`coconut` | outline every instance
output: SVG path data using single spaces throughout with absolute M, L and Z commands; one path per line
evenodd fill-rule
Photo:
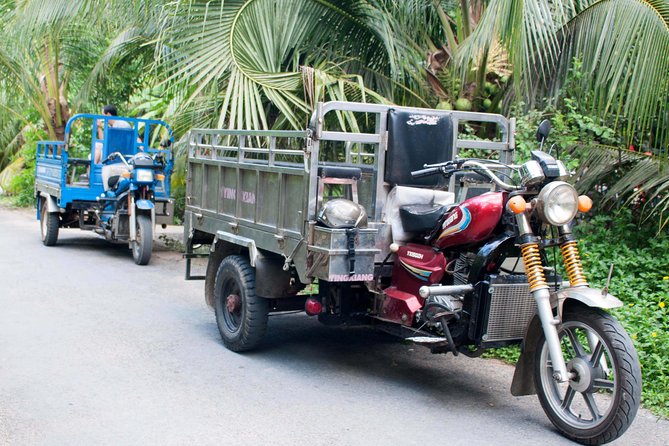
M 443 110 L 453 110 L 453 105 L 448 101 L 442 101 L 437 104 L 436 109 Z
M 471 111 L 472 107 L 472 102 L 465 98 L 459 98 L 455 103 L 455 109 L 461 111 Z

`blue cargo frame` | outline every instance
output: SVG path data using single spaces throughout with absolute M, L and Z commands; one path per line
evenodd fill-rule
M 150 147 L 152 131 L 162 127 L 168 132 L 170 144 L 173 142 L 172 129 L 168 124 L 159 120 L 90 114 L 77 114 L 68 120 L 65 130 L 65 141 L 41 141 L 37 143 L 35 192 L 37 197 L 46 195 L 55 199 L 55 206 L 59 209 L 65 209 L 74 202 L 95 202 L 98 196 L 104 192 L 101 175 L 102 163 L 94 163 L 94 156 L 97 144 L 101 149 L 101 161 L 111 153 L 118 151 L 127 155 L 133 155 L 140 152 L 155 154 L 162 154 L 167 165 L 163 187 L 155 191 L 156 201 L 168 201 L 171 193 L 170 182 L 172 155 L 170 149 L 156 149 Z M 90 159 L 70 158 L 68 150 L 73 127 L 77 120 L 92 120 L 91 130 Z M 89 165 L 88 183 L 68 181 L 68 169 L 78 165 Z M 130 124 L 132 128 L 114 128 L 109 121 L 124 121 Z M 99 124 L 103 130 L 102 139 L 98 137 L 97 131 Z M 40 209 L 37 205 L 37 218 L 40 219 Z

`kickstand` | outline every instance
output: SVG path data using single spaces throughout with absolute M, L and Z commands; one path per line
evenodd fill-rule
M 455 345 L 449 328 L 448 327 L 446 317 L 442 317 L 441 319 L 442 327 L 447 339 L 449 344 L 450 350 L 454 355 L 454 356 L 458 356 L 459 352 L 457 350 Z

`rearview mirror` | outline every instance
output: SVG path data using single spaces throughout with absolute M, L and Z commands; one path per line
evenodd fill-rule
M 551 128 L 551 123 L 549 120 L 545 119 L 540 124 L 537 131 L 536 136 L 536 137 L 539 142 L 543 142 L 548 136 L 550 132 Z

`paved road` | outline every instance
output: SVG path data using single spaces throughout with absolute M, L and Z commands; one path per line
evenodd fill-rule
M 0 445 L 177 445 L 206 444 L 331 445 L 500 445 L 573 444 L 555 433 L 534 397 L 514 398 L 508 391 L 514 369 L 496 361 L 429 354 L 427 350 L 399 343 L 382 334 L 365 329 L 328 328 L 303 315 L 270 317 L 269 336 L 261 350 L 243 356 L 226 350 L 221 344 L 213 315 L 203 303 L 202 282 L 183 281 L 183 262 L 178 254 L 159 248 L 148 267 L 136 267 L 126 247 L 109 245 L 88 232 L 63 230 L 57 247 L 42 247 L 37 224 L 28 212 L 0 209 Z M 643 411 L 618 445 L 669 445 L 669 423 Z

